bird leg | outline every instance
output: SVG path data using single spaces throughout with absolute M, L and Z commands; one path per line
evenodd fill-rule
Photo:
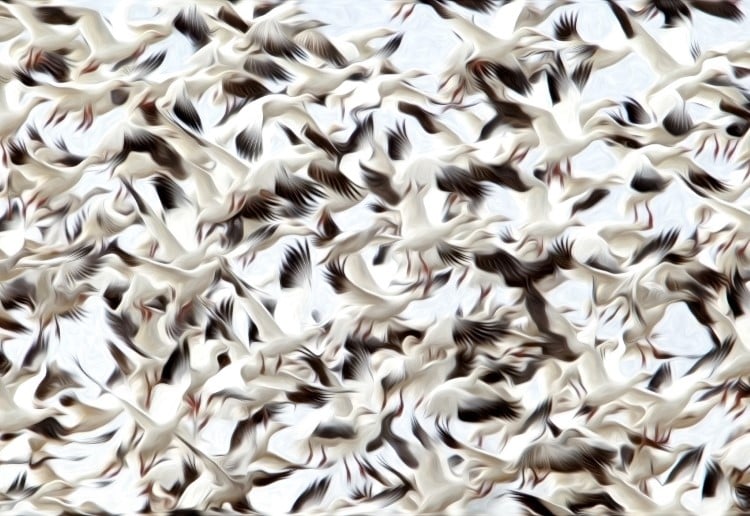
M 652 229 L 654 226 L 654 222 L 653 215 L 650 209 L 649 205 L 649 201 L 645 201 L 645 207 L 648 214 L 648 222 L 647 229 Z
M 553 178 L 557 177 L 559 181 L 561 187 L 564 187 L 564 177 L 560 163 L 559 162 L 554 164 L 551 168 L 552 169 L 548 168 L 548 184 L 550 184 Z
M 739 140 L 735 140 L 732 142 L 728 143 L 726 147 L 724 152 L 724 156 L 725 160 L 730 160 L 736 150 L 737 149 Z
M 696 157 L 700 155 L 703 151 L 705 146 L 708 139 L 708 137 L 706 137 L 702 139 L 702 142 L 698 149 L 696 150 L 695 155 Z
M 372 333 L 374 324 L 374 320 L 371 320 L 369 324 L 369 328 L 368 329 L 363 335 L 363 339 L 367 339 Z
M 147 376 L 146 378 L 146 383 L 147 389 L 145 402 L 144 404 L 147 409 L 150 409 L 151 404 L 152 400 L 153 389 L 156 383 L 156 379 L 152 382 Z
M 480 294 L 476 302 L 472 311 L 477 311 L 478 309 L 487 297 L 491 290 L 491 286 L 488 286 L 484 285 L 480 287 Z
M 81 122 L 76 129 L 77 131 L 83 128 L 86 129 L 90 128 L 93 123 L 93 107 L 89 104 L 84 107 L 83 113 L 83 117 Z
M 46 127 L 54 120 L 57 115 L 58 111 L 56 106 L 47 120 L 44 125 Z
M 717 159 L 720 149 L 720 145 L 718 139 L 718 138 L 714 132 L 713 137 L 715 143 L 715 147 L 713 155 L 715 161 Z
M 727 251 L 732 244 L 733 244 L 736 237 L 736 233 L 734 233 L 728 242 L 720 244 L 717 248 L 719 252 L 723 252 Z
M 455 103 L 463 101 L 464 85 L 462 82 L 454 91 L 451 97 L 451 102 Z
M 466 267 L 465 266 L 464 271 L 459 278 L 457 282 L 458 287 L 459 286 L 462 284 L 466 277 L 470 268 Z
M 363 477 L 367 477 L 367 471 L 364 465 L 355 455 L 355 461 L 357 464 L 359 468 L 360 475 Z
M 322 458 L 321 459 L 318 465 L 319 468 L 324 466 L 327 462 L 328 461 L 325 450 L 324 446 L 321 445 Z
M 32 68 L 32 64 L 34 60 L 33 58 L 34 54 L 34 50 L 33 48 L 29 50 L 29 53 L 25 64 L 25 68 L 30 69 Z
M 646 356 L 641 345 L 637 342 L 636 347 L 641 358 L 641 367 L 645 367 L 647 360 Z
M 152 316 L 152 312 L 151 309 L 146 306 L 141 299 L 138 304 L 138 308 L 141 314 L 143 322 L 149 322 Z
M 664 445 L 668 443 L 671 435 L 671 429 L 666 430 L 664 434 L 662 435 L 659 430 L 659 427 L 658 423 L 655 427 L 654 438 L 654 442 L 661 445 Z
M 81 73 L 84 74 L 96 71 L 99 67 L 101 63 L 96 60 L 92 60 L 82 71 Z
M 312 445 L 308 440 L 308 445 L 309 453 L 307 458 L 305 462 L 305 465 L 309 464 L 311 461 L 313 457 L 313 450 Z
M 65 112 L 58 116 L 54 123 L 55 126 L 59 125 L 61 122 L 65 120 L 68 114 L 68 112 Z
M 422 271 L 427 277 L 427 281 L 425 285 L 423 295 L 427 296 L 432 285 L 433 280 L 432 276 L 432 272 L 426 263 L 421 253 L 419 255 L 419 259 L 422 265 Z
M 583 392 L 587 394 L 588 392 L 588 391 L 584 385 L 579 375 L 576 379 L 579 385 Z
M 492 483 L 484 481 L 480 484 L 480 486 L 474 489 L 476 499 L 480 499 L 487 495 L 489 491 L 487 489 L 487 485 Z
M 582 399 L 583 397 L 581 393 L 578 388 L 578 386 L 574 383 L 576 382 L 570 382 L 570 386 L 572 387 L 579 399 Z
M 536 469 L 531 469 L 533 478 L 531 483 L 532 487 L 536 487 L 541 481 L 543 481 L 546 476 L 541 479 L 540 479 Z
M 735 254 L 738 258 L 743 257 L 747 249 L 750 244 L 750 240 L 746 240 L 746 241 L 742 246 L 735 249 Z
M 256 256 L 256 252 L 251 252 L 253 253 L 247 253 L 244 255 L 242 260 L 243 268 L 246 268 L 249 264 L 253 262 Z
M 201 402 L 201 395 L 196 396 L 191 394 L 186 396 L 187 403 L 190 408 L 191 414 L 194 420 L 196 419 L 198 414 Z
M 522 148 L 521 144 L 518 144 L 513 150 L 509 159 L 510 162 L 519 162 L 523 160 L 529 151 L 531 149 L 528 147 L 524 148 L 524 149 L 519 156 L 516 156 L 516 153 Z
M 402 17 L 402 21 L 404 21 L 404 22 L 410 17 L 414 10 L 416 6 L 416 4 L 411 4 L 410 6 L 406 8 L 406 12 Z M 401 10 L 402 9 L 399 9 L 399 14 Z

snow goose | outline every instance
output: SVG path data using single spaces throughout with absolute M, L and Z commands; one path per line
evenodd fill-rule
M 317 68 L 297 62 L 292 61 L 287 65 L 289 69 L 295 76 L 295 80 L 287 87 L 286 92 L 290 97 L 296 97 L 304 93 L 312 95 L 318 99 L 324 99 L 347 81 L 353 82 L 362 81 L 371 76 L 372 70 L 361 63 L 353 63 L 342 68 L 334 69 Z
M 606 0 L 610 8 L 625 36 L 627 40 L 626 45 L 636 51 L 641 56 L 647 60 L 652 70 L 660 76 L 668 75 L 681 66 L 670 52 L 657 42 L 655 38 L 637 21 L 630 16 L 623 7 L 613 0 Z
M 430 103 L 438 103 L 423 92 L 410 85 L 408 81 L 424 76 L 425 72 L 418 70 L 408 70 L 399 72 L 385 73 L 383 64 L 381 64 L 379 73 L 369 80 L 356 82 L 353 87 L 344 83 L 331 93 L 326 100 L 326 104 L 334 107 L 337 101 L 339 105 L 342 119 L 353 114 L 355 115 L 362 111 L 379 108 L 389 111 L 395 111 L 399 102 L 404 101 L 426 105 Z M 372 99 L 378 99 L 377 103 L 371 105 Z
M 81 33 L 89 49 L 89 53 L 83 61 L 79 71 L 81 75 L 97 70 L 101 64 L 120 65 L 141 55 L 147 47 L 168 37 L 171 31 L 158 23 L 147 24 L 136 27 L 129 26 L 130 34 L 126 38 L 122 33 L 115 36 L 107 26 L 101 13 L 94 10 L 81 8 L 79 23 Z
M 379 326 L 388 321 L 394 319 L 398 320 L 398 315 L 402 313 L 410 303 L 420 298 L 425 298 L 413 286 L 421 284 L 421 281 L 397 293 L 388 292 L 381 289 L 364 288 L 357 285 L 360 281 L 358 276 L 351 279 L 346 275 L 346 262 L 334 261 L 326 265 L 325 277 L 336 293 L 342 295 L 344 299 L 350 300 L 350 305 L 357 314 L 356 318 L 358 331 L 364 324 L 368 324 L 367 336 L 375 329 L 375 324 Z
M 358 31 L 347 33 L 341 44 L 342 48 L 351 45 L 356 49 L 357 55 L 350 57 L 350 61 L 359 60 L 365 60 L 377 55 L 388 57 L 398 50 L 403 38 L 403 33 L 398 33 L 393 30 L 386 27 L 379 27 L 372 29 L 365 29 Z M 372 40 L 386 37 L 392 37 L 377 49 L 370 45 Z M 343 48 L 342 52 L 347 52 Z
M 706 2 L 699 0 L 680 0 L 676 2 L 672 2 L 664 3 L 652 0 L 643 0 L 638 4 L 642 7 L 634 13 L 640 16 L 647 16 L 650 18 L 656 17 L 659 12 L 663 15 L 664 23 L 664 27 L 674 27 L 678 25 L 678 22 L 689 22 L 692 18 L 691 9 L 696 9 L 708 15 L 722 18 L 733 21 L 738 22 L 744 17 L 742 10 L 732 1 Z
M 264 305 L 258 301 L 252 292 L 241 283 L 237 283 L 241 292 L 237 299 L 240 305 L 244 307 L 253 324 L 257 329 L 261 342 L 259 346 L 261 352 L 264 357 L 272 359 L 297 350 L 312 339 L 322 334 L 322 329 L 315 327 L 310 327 L 295 335 L 290 335 L 282 330 L 278 323 Z
M 23 55 L 33 47 L 48 51 L 54 51 L 66 47 L 74 39 L 77 30 L 75 18 L 71 16 L 62 24 L 50 24 L 45 21 L 44 7 L 40 8 L 35 8 L 23 2 L 12 2 L 2 7 L 26 29 L 25 37 L 15 39 L 10 48 L 10 55 L 15 56 Z M 33 49 L 29 54 L 29 61 L 33 58 Z
M 565 429 L 557 439 L 535 442 L 526 447 L 519 456 L 516 462 L 516 467 L 521 471 L 529 470 L 533 473 L 534 485 L 542 481 L 550 473 L 588 473 L 600 484 L 610 484 L 613 476 L 608 469 L 613 465 L 616 455 L 616 451 L 608 445 L 594 441 L 577 429 Z
M 424 196 L 427 192 L 426 187 L 411 187 L 399 206 L 401 213 L 400 237 L 391 247 L 391 252 L 397 255 L 403 252 L 406 256 L 406 273 L 411 277 L 413 254 L 417 257 L 422 265 L 422 272 L 430 278 L 432 277 L 431 267 L 428 266 L 425 255 L 429 251 L 433 251 L 437 254 L 431 257 L 430 262 L 440 262 L 444 265 L 456 265 L 467 258 L 461 249 L 454 246 L 447 242 L 456 229 L 466 222 L 474 220 L 474 216 L 469 213 L 467 209 L 447 222 L 435 225 L 428 220 L 424 202 Z M 427 281 L 426 289 L 429 291 L 431 280 Z

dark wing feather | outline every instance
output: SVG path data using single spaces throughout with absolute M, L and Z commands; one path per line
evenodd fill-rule
M 491 182 L 505 188 L 509 188 L 515 191 L 523 193 L 531 189 L 521 178 L 520 171 L 508 163 L 494 164 L 487 164 L 471 163 L 469 169 L 471 176 L 480 181 L 486 181 Z
M 304 246 L 298 242 L 297 246 L 288 247 L 285 253 L 281 267 L 280 280 L 281 288 L 285 289 L 290 288 L 301 287 L 304 282 L 309 280 L 312 274 L 310 254 L 310 249 L 306 240 Z
M 616 18 L 620 26 L 628 39 L 635 37 L 635 32 L 631 23 L 629 15 L 625 11 L 618 3 L 616 0 L 606 0 Z
M 663 385 L 667 382 L 671 381 L 672 376 L 670 364 L 668 362 L 661 365 L 654 374 L 651 379 L 646 389 L 656 392 L 658 392 L 662 385 Z
M 366 166 L 360 162 L 360 166 L 363 172 L 363 178 L 368 188 L 376 195 L 389 204 L 396 205 L 400 202 L 401 198 L 392 185 L 389 177 L 385 174 L 374 170 Z
M 723 477 L 723 473 L 720 465 L 715 460 L 709 460 L 706 466 L 706 471 L 702 487 L 701 494 L 703 498 L 707 498 L 715 496 L 719 483 Z
M 170 210 L 176 208 L 181 204 L 187 200 L 187 196 L 183 190 L 175 181 L 168 177 L 162 175 L 158 175 L 152 179 L 152 181 L 161 204 L 166 210 Z
M 564 14 L 554 25 L 555 38 L 561 41 L 568 41 L 572 39 L 580 39 L 577 30 L 577 14 Z
M 378 54 L 384 57 L 389 57 L 398 50 L 402 42 L 404 34 L 402 33 L 398 33 L 386 42 L 386 43 L 378 52 Z
M 411 151 L 411 145 L 406 132 L 405 124 L 403 122 L 397 126 L 395 130 L 389 128 L 386 132 L 387 136 L 387 146 L 389 158 L 393 160 L 402 160 Z
M 456 4 L 466 9 L 482 13 L 491 13 L 493 9 L 497 7 L 498 0 L 451 0 Z
M 728 190 L 728 186 L 723 182 L 715 178 L 703 169 L 691 169 L 688 172 L 688 179 L 697 187 L 715 192 L 725 192 Z
M 256 129 L 250 127 L 239 132 L 235 138 L 235 146 L 240 157 L 251 161 L 259 157 L 263 150 L 262 141 L 262 133 Z
M 330 475 L 314 482 L 307 487 L 299 496 L 295 501 L 290 510 L 290 512 L 294 513 L 298 512 L 308 504 L 314 502 L 320 502 L 328 490 L 331 479 Z
M 691 0 L 690 5 L 695 8 L 709 15 L 735 21 L 739 21 L 743 19 L 744 15 L 742 11 L 735 2 L 728 0 Z
M 418 105 L 399 100 L 398 105 L 398 109 L 403 113 L 414 117 L 425 131 L 430 134 L 435 134 L 439 132 L 439 130 L 433 121 L 434 115 L 428 112 Z
M 193 104 L 187 97 L 179 97 L 174 105 L 174 112 L 178 119 L 184 123 L 187 126 L 199 132 L 202 132 L 202 124 L 200 116 Z
M 665 483 L 670 483 L 676 479 L 680 474 L 680 473 L 689 468 L 695 468 L 700 461 L 704 451 L 704 447 L 701 445 L 686 452 L 682 455 L 668 475 Z
M 347 60 L 336 47 L 321 33 L 313 30 L 304 30 L 295 37 L 295 41 L 311 53 L 332 64 L 338 67 L 342 67 L 347 64 Z
M 436 247 L 438 255 L 441 261 L 447 265 L 456 266 L 466 263 L 469 258 L 467 251 L 461 247 L 452 245 L 445 242 L 440 242 Z
M 210 39 L 209 35 L 210 31 L 206 22 L 198 12 L 196 8 L 192 7 L 191 9 L 180 11 L 173 22 L 173 26 L 190 40 L 195 48 L 200 48 L 207 44 Z
M 669 181 L 661 176 L 654 170 L 650 168 L 643 168 L 635 173 L 630 183 L 630 187 L 641 193 L 652 192 L 660 192 L 666 187 Z
M 452 338 L 457 344 L 464 345 L 477 345 L 496 341 L 507 335 L 508 326 L 501 320 L 491 321 L 478 321 L 466 319 L 457 319 L 454 323 L 452 333 Z
M 336 192 L 352 200 L 359 198 L 360 193 L 358 187 L 336 167 L 334 163 L 327 161 L 317 160 L 310 163 L 308 170 L 308 175 L 316 181 L 330 188 Z
M 571 216 L 578 212 L 587 210 L 595 206 L 609 195 L 609 190 L 604 188 L 597 188 L 592 191 L 582 199 L 574 203 L 571 209 Z
M 502 82 L 505 86 L 522 95 L 526 95 L 531 92 L 531 84 L 526 76 L 520 68 L 513 69 L 498 63 L 491 63 L 490 67 L 495 77 Z
M 227 6 L 222 6 L 219 10 L 217 14 L 217 18 L 240 32 L 245 33 L 250 28 L 247 24 L 234 10 Z
M 62 7 L 54 6 L 42 6 L 34 8 L 34 14 L 37 19 L 45 24 L 56 25 L 73 25 L 78 21 L 79 17 L 73 16 Z
M 479 200 L 485 197 L 488 193 L 487 188 L 479 182 L 475 181 L 466 171 L 458 167 L 450 165 L 443 168 L 437 177 L 436 181 L 438 188 L 444 191 L 459 194 L 467 197 L 473 201 Z
M 649 122 L 650 118 L 648 114 L 640 103 L 631 97 L 629 97 L 623 104 L 629 121 L 634 124 L 645 124 Z
M 294 76 L 286 69 L 271 58 L 267 59 L 263 59 L 253 56 L 246 58 L 244 66 L 245 71 L 262 78 L 265 78 L 277 81 L 290 81 Z
M 663 126 L 668 133 L 674 136 L 682 136 L 688 133 L 691 129 L 693 124 L 690 117 L 684 108 L 679 107 L 674 109 L 667 114 L 663 121 Z
M 579 90 L 582 90 L 588 81 L 590 77 L 592 70 L 593 65 L 592 61 L 583 61 L 575 68 L 571 76 L 571 80 L 575 83 Z
M 256 100 L 271 93 L 263 84 L 249 77 L 235 77 L 237 78 L 226 79 L 222 82 L 222 86 L 225 92 L 236 97 L 253 100 Z
M 675 244 L 679 234 L 679 229 L 674 228 L 672 229 L 661 233 L 644 244 L 635 254 L 631 263 L 638 263 L 647 256 L 659 252 L 665 252 L 671 249 Z

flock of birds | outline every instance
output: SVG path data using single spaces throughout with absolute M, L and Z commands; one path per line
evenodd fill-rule
M 734 0 L 554 1 L 539 5 L 518 0 L 394 0 L 367 4 L 366 9 L 393 14 L 390 25 L 332 35 L 297 2 L 153 2 L 151 15 L 138 19 L 60 3 L 8 0 L 0 4 L 0 32 L 3 36 L 0 205 L 0 511 L 6 514 L 45 511 L 94 514 L 181 511 L 463 514 L 518 510 L 538 515 L 728 513 L 750 512 L 750 379 L 748 267 L 750 215 L 743 197 L 750 173 L 750 91 L 742 84 L 750 75 L 750 43 L 733 43 L 703 51 L 691 38 L 702 19 L 731 26 L 745 18 Z M 420 17 L 453 40 L 451 55 L 437 56 L 439 71 L 401 67 L 413 20 Z M 630 59 L 655 77 L 633 96 L 614 97 L 605 79 Z M 678 309 L 696 331 L 664 337 L 662 322 Z M 588 35 L 583 21 L 594 6 L 602 16 L 586 22 L 611 28 L 603 39 Z M 190 50 L 175 57 L 178 42 Z

